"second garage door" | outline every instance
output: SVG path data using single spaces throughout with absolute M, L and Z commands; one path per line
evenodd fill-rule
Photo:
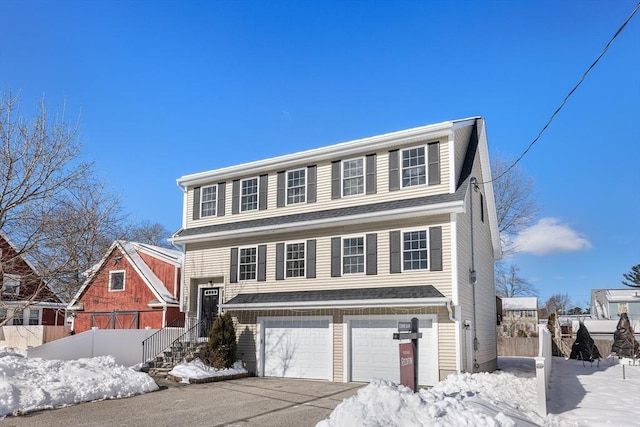
M 263 318 L 261 323 L 262 327 L 262 360 L 264 376 L 286 377 L 290 378 L 331 379 L 332 355 L 332 337 L 329 318 Z
M 390 317 L 382 316 L 353 316 L 348 319 L 348 326 L 350 381 L 370 382 L 372 378 L 380 378 L 399 383 L 400 378 L 398 341 L 393 339 L 393 333 L 397 331 L 398 318 L 394 316 Z M 437 334 L 435 330 L 433 319 L 422 317 L 418 315 L 420 332 L 424 335 L 419 342 L 419 376 L 418 381 L 420 385 L 431 386 L 438 382 L 438 367 Z M 402 321 L 408 320 L 413 316 L 409 316 Z

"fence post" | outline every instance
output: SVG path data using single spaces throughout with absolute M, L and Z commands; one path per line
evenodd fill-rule
M 545 363 L 545 357 L 535 357 L 536 376 L 537 400 L 537 412 L 541 417 L 546 417 L 547 413 L 547 387 Z
M 96 332 L 98 329 L 98 327 L 94 326 L 95 327 L 91 327 L 92 332 L 91 349 L 91 357 L 94 357 L 95 355 L 94 350 L 95 352 L 95 344 L 96 336 Z

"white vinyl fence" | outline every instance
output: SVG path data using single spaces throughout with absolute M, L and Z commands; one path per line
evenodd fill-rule
M 127 366 L 132 366 L 142 362 L 142 342 L 151 335 L 158 331 L 158 329 L 99 329 L 95 327 L 90 330 L 71 336 L 66 337 L 37 347 L 27 349 L 27 357 L 48 359 L 71 360 L 82 358 L 109 355 L 113 356 L 117 363 Z
M 539 348 L 538 357 L 535 357 L 537 386 L 537 410 L 538 414 L 544 417 L 547 415 L 547 397 L 552 366 L 552 345 L 550 332 L 545 325 L 539 325 Z

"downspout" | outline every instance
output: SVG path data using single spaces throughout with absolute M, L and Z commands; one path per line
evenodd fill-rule
M 470 213 L 470 234 L 471 256 L 471 265 L 469 275 L 469 280 L 472 287 L 472 297 L 473 331 L 474 368 L 476 369 L 480 367 L 477 361 L 477 352 L 479 347 L 479 343 L 477 337 L 477 324 L 476 301 L 476 292 L 477 274 L 475 268 L 474 241 L 474 226 L 473 203 L 473 192 L 470 191 L 469 195 Z M 470 182 L 472 191 L 478 191 L 478 186 L 477 180 L 475 177 L 471 177 Z

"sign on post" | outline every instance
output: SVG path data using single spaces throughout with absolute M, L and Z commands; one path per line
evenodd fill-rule
M 419 332 L 419 322 L 417 318 L 412 318 L 410 322 L 398 322 L 398 332 L 393 334 L 393 339 L 400 340 L 411 340 L 410 343 L 399 343 L 400 357 L 400 383 L 410 388 L 415 392 L 417 391 L 418 379 L 418 339 L 422 337 L 422 333 Z

